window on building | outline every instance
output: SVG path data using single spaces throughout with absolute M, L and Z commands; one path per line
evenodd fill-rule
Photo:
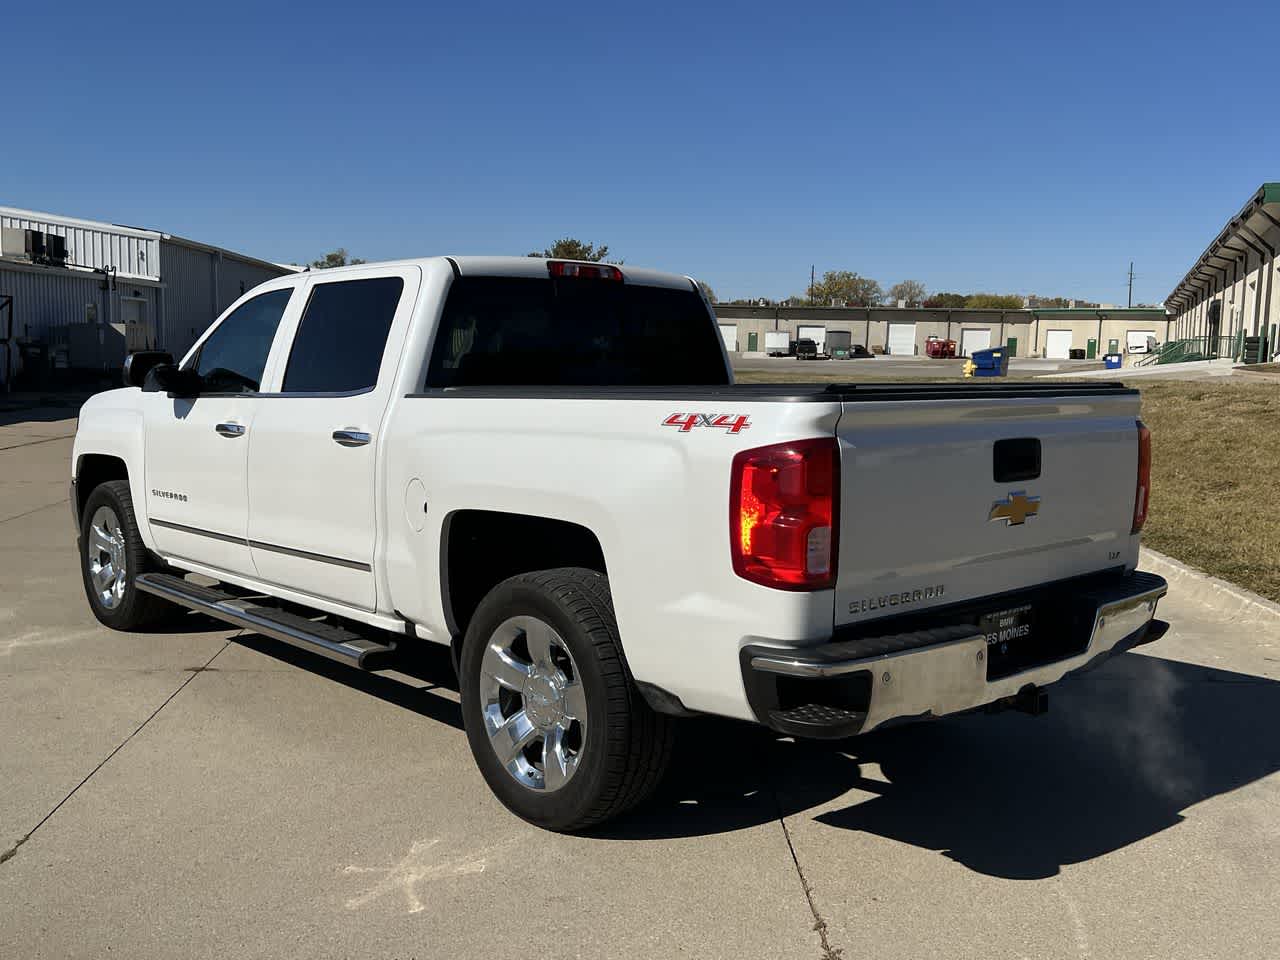
M 204 379 L 207 392 L 259 392 L 262 376 L 277 328 L 293 292 L 292 287 L 263 294 L 243 304 L 224 319 L 202 344 L 194 361 L 195 371 Z
M 312 291 L 293 343 L 282 388 L 286 393 L 345 393 L 371 389 L 375 386 L 389 332 L 404 286 L 400 277 L 383 277 L 316 284 Z

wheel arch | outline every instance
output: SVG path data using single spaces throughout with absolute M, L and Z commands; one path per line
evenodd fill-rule
M 453 640 L 455 662 L 458 646 L 479 603 L 492 588 L 510 577 L 539 570 L 563 567 L 580 567 L 608 574 L 601 541 L 594 531 L 578 523 L 539 515 L 475 509 L 459 509 L 444 517 L 441 530 L 440 579 L 441 599 L 447 627 Z
M 115 480 L 123 480 L 132 483 L 127 464 L 123 458 L 112 454 L 96 453 L 85 453 L 78 456 L 74 470 L 74 488 L 72 504 L 78 530 L 83 516 L 84 507 L 92 491 L 103 483 Z

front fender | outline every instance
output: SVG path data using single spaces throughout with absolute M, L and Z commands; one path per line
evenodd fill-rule
M 133 506 L 143 542 L 150 550 L 155 548 L 148 522 L 144 456 L 145 438 L 143 413 L 138 402 L 141 392 L 137 387 L 102 392 L 90 398 L 81 408 L 71 459 L 72 482 L 77 484 L 85 458 L 92 455 L 112 457 L 123 461 L 127 474 Z

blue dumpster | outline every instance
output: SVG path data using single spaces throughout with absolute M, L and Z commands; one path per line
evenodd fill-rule
M 1105 369 L 1121 369 L 1123 359 L 1121 354 L 1114 354 L 1110 353 L 1103 356 Z
M 971 355 L 971 359 L 975 366 L 974 375 L 978 377 L 988 377 L 1005 376 L 1008 370 L 1009 352 L 1006 347 L 1000 347 L 976 351 Z

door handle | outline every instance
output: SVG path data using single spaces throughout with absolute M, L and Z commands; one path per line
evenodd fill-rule
M 333 431 L 332 438 L 338 444 L 345 447 L 357 447 L 366 445 L 371 442 L 371 434 L 364 432 L 351 429 L 342 429 Z
M 247 429 L 241 424 L 227 422 L 225 423 L 218 423 L 215 427 L 215 431 L 221 436 L 229 438 L 237 438 L 243 436 Z

